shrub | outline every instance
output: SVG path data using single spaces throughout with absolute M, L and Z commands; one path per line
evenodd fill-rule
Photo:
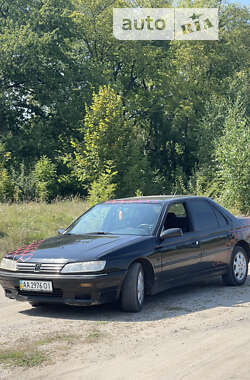
M 237 101 L 231 108 L 225 121 L 225 128 L 223 136 L 220 139 L 216 148 L 216 159 L 218 167 L 217 172 L 217 177 L 220 184 L 220 196 L 225 205 L 229 207 L 234 207 L 243 213 L 249 213 L 250 209 L 250 195 L 249 191 L 250 177 L 250 130 L 247 118 L 245 115 L 246 111 L 245 107 Z
M 11 178 L 6 168 L 0 166 L 0 201 L 2 201 L 13 200 L 15 188 L 14 183 Z
M 21 163 L 19 168 L 17 169 L 11 168 L 10 173 L 11 173 L 11 177 L 14 184 L 14 200 L 17 201 L 29 201 L 35 198 L 36 192 L 35 183 L 35 179 L 33 175 L 32 171 L 27 171 L 29 170 L 25 167 L 24 163 Z
M 37 198 L 42 201 L 46 201 L 52 199 L 56 194 L 57 186 L 56 171 L 56 167 L 54 163 L 46 156 L 42 156 L 40 160 L 36 163 L 33 172 L 35 182 L 36 194 Z
M 105 167 L 105 171 L 100 175 L 98 179 L 93 181 L 90 188 L 89 193 L 87 200 L 88 204 L 90 207 L 99 202 L 101 202 L 114 197 L 116 188 L 116 184 L 112 183 L 113 177 L 117 175 L 117 171 L 112 171 L 113 169 L 112 164 L 110 161 L 106 163 Z

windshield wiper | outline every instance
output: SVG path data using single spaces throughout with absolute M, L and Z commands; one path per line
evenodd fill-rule
M 111 234 L 113 233 L 101 231 L 96 231 L 94 232 L 88 232 L 85 234 L 93 234 L 102 235 Z
M 98 231 L 95 231 L 93 232 L 76 233 L 73 233 L 69 232 L 62 234 L 65 235 L 82 235 L 80 236 L 85 235 L 112 235 L 114 234 L 110 232 Z

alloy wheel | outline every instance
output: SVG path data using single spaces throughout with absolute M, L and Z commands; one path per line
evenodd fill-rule
M 244 278 L 246 274 L 247 268 L 247 264 L 246 259 L 243 253 L 239 251 L 240 252 L 237 252 L 234 258 L 233 265 L 233 269 L 235 277 L 238 281 L 242 281 Z
M 142 272 L 141 269 L 138 275 L 137 284 L 137 296 L 139 304 L 142 304 L 144 299 L 144 277 Z

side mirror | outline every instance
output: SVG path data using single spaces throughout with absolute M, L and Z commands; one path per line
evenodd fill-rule
M 58 229 L 58 234 L 60 235 L 64 233 L 65 231 L 65 229 Z
M 165 240 L 167 238 L 179 237 L 183 236 L 183 232 L 181 228 L 171 228 L 166 230 L 165 230 L 161 232 L 160 238 L 161 240 Z

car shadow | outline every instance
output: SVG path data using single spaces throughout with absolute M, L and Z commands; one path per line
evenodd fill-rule
M 146 297 L 143 309 L 140 313 L 127 313 L 121 311 L 118 304 L 110 304 L 86 307 L 76 307 L 64 305 L 53 305 L 43 306 L 22 310 L 21 313 L 27 316 L 71 320 L 77 320 L 115 322 L 138 322 L 162 320 L 215 308 L 221 307 L 225 308 L 230 307 L 244 307 L 244 304 L 250 302 L 250 274 L 242 287 L 228 287 L 224 286 L 220 278 L 215 278 L 201 281 L 188 285 L 168 290 L 154 296 Z

